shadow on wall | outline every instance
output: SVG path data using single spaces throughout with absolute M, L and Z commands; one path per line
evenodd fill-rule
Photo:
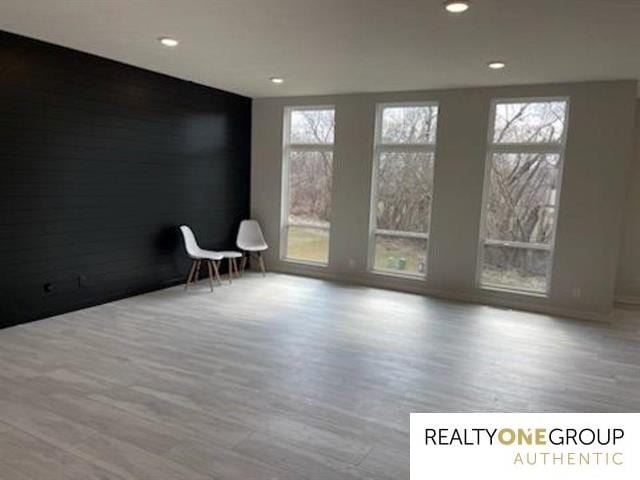
M 155 251 L 162 254 L 173 253 L 180 247 L 181 241 L 178 226 L 172 225 L 162 227 L 156 236 L 154 243 Z
M 159 260 L 166 259 L 169 255 L 172 259 L 172 263 L 174 271 L 174 279 L 180 278 L 185 267 L 186 258 L 183 254 L 182 241 L 179 231 L 178 226 L 174 225 L 166 225 L 160 229 L 154 239 L 153 246 L 153 255 Z

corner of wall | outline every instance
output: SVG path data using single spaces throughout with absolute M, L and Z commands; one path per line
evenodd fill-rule
M 615 291 L 615 300 L 619 303 L 640 305 L 640 99 L 636 99 L 635 108 L 635 128 L 634 132 L 635 146 L 628 170 L 628 178 L 626 198 L 624 210 L 624 219 L 621 229 L 621 237 Z

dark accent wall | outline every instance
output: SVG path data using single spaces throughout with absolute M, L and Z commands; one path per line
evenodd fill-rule
M 13 325 L 176 284 L 186 276 L 189 262 L 184 253 L 177 226 L 183 223 L 191 225 L 202 245 L 213 248 L 233 248 L 237 226 L 249 213 L 251 99 L 191 83 L 80 52 L 0 31 L 0 327 Z

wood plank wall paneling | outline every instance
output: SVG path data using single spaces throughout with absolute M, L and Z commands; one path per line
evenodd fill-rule
M 204 247 L 233 248 L 238 223 L 249 215 L 251 99 L 191 83 L 80 52 L 0 31 L 0 328 L 163 287 L 183 280 L 188 267 L 177 228 L 180 223 L 191 224 Z

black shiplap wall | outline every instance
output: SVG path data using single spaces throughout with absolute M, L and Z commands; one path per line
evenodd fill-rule
M 202 244 L 214 248 L 232 248 L 238 223 L 249 214 L 251 99 L 183 81 L 105 59 L 0 31 L 0 326 L 8 326 L 171 285 L 183 279 L 189 267 L 176 226 L 182 223 L 191 224 Z M 45 284 L 51 284 L 51 292 L 45 291 Z

